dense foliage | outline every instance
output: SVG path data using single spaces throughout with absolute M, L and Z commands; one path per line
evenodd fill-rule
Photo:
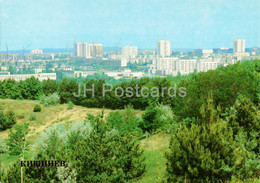
M 258 177 L 260 173 L 259 149 L 260 145 L 259 140 L 259 118 L 256 122 L 257 115 L 256 106 L 253 105 L 248 98 L 244 98 L 240 101 L 237 101 L 234 107 L 236 112 L 226 118 L 229 120 L 221 119 L 220 109 L 215 110 L 212 98 L 208 98 L 207 104 L 202 105 L 200 109 L 201 118 L 197 120 L 196 124 L 192 124 L 191 127 L 184 126 L 180 126 L 171 139 L 169 150 L 166 155 L 168 161 L 167 166 L 167 178 L 168 182 L 222 182 L 233 179 L 234 177 L 242 180 L 253 177 Z M 240 127 L 244 125 L 241 129 Z
M 239 63 L 225 67 L 221 67 L 213 71 L 195 73 L 184 76 L 161 78 L 142 78 L 138 80 L 136 79 L 113 84 L 113 90 L 117 87 L 122 87 L 125 91 L 128 86 L 134 88 L 138 85 L 139 88 L 146 87 L 150 88 L 157 87 L 159 88 L 158 97 L 142 97 L 140 89 L 131 98 L 124 95 L 121 97 L 116 97 L 114 90 L 106 93 L 105 97 L 103 97 L 102 89 L 104 84 L 106 83 L 105 78 L 100 77 L 96 80 L 92 78 L 82 79 L 80 83 L 78 83 L 74 80 L 65 78 L 59 82 L 48 80 L 41 83 L 41 82 L 34 78 L 31 78 L 24 81 L 16 82 L 12 80 L 7 80 L 0 82 L 0 98 L 25 99 L 38 99 L 43 93 L 47 96 L 56 92 L 59 95 L 61 103 L 66 103 L 70 101 L 77 105 L 80 105 L 88 107 L 93 107 L 117 109 L 123 109 L 126 105 L 131 104 L 134 109 L 144 109 L 149 106 L 150 103 L 158 102 L 173 107 L 174 113 L 182 119 L 195 117 L 200 115 L 199 108 L 207 98 L 209 91 L 212 91 L 214 99 L 214 103 L 217 107 L 219 105 L 224 109 L 233 106 L 238 95 L 242 94 L 250 99 L 256 105 L 259 101 L 259 91 L 260 93 L 259 80 L 260 63 L 259 59 L 254 61 L 248 61 L 243 63 Z M 166 91 L 161 91 L 161 87 L 173 88 L 175 83 L 177 90 L 181 87 L 185 87 L 187 95 L 186 97 L 170 97 Z M 92 89 L 92 84 L 94 84 L 94 95 L 96 96 L 92 97 L 92 91 L 86 91 L 84 96 L 84 84 L 86 85 L 85 89 Z M 78 95 L 79 85 L 80 84 L 80 97 L 76 97 L 72 94 Z
M 38 104 L 36 104 L 33 110 L 33 112 L 40 112 L 41 110 L 41 106 Z
M 128 133 L 123 134 L 114 129 L 110 129 L 103 120 L 102 114 L 101 116 L 94 116 L 90 122 L 79 121 L 72 123 L 68 129 L 63 125 L 58 125 L 47 129 L 39 135 L 32 148 L 33 150 L 35 159 L 54 160 L 52 159 L 67 161 L 66 167 L 61 168 L 53 167 L 35 167 L 25 168 L 24 179 L 27 182 L 49 182 L 54 181 L 58 182 L 75 181 L 80 183 L 87 182 L 126 182 L 141 176 L 145 170 L 143 151 L 140 147 L 140 145 L 135 136 Z M 9 182 L 19 182 L 20 178 L 19 176 L 11 176 L 13 171 L 20 172 L 20 169 L 15 163 L 7 172 L 3 178 L 4 181 Z
M 12 111 L 8 111 L 5 115 L 1 110 L 0 112 L 0 131 L 3 131 L 7 129 L 12 128 L 13 125 L 16 124 L 17 120 L 16 119 L 15 113 Z

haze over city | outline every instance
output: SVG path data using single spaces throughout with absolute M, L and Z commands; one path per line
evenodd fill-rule
M 50 0 L 42 1 L 36 1 L 32 4 L 30 0 L 19 1 L 15 0 L 3 0 L 0 2 L 1 10 L 1 26 L 0 51 L 6 50 L 6 44 L 8 44 L 9 50 L 20 50 L 28 46 L 28 49 L 41 48 L 65 48 L 68 41 L 71 49 L 75 40 L 80 41 L 101 43 L 106 47 L 115 47 L 120 42 L 120 47 L 127 45 L 134 45 L 141 49 L 156 49 L 156 40 L 165 39 L 171 41 L 171 48 L 211 48 L 226 47 L 233 48 L 233 39 L 240 38 L 246 40 L 246 47 L 260 47 L 260 28 L 259 24 L 260 18 L 260 4 L 258 0 L 240 1 L 233 0 L 229 1 L 217 0 L 219 1 L 192 1 L 188 0 L 182 1 L 171 0 L 153 1 L 144 0 L 140 1 L 135 0 L 133 1 L 103 0 L 93 1 L 72 1 L 68 0 L 54 1 Z

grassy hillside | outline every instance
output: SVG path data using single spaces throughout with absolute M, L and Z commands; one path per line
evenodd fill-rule
M 64 123 L 72 121 L 80 120 L 84 120 L 88 114 L 95 114 L 99 113 L 102 109 L 98 109 L 92 108 L 91 109 L 79 106 L 75 106 L 69 110 L 67 104 L 63 104 L 55 106 L 45 107 L 41 104 L 41 112 L 33 112 L 34 105 L 39 104 L 39 101 L 23 100 L 0 99 L 0 110 L 3 110 L 5 112 L 11 110 L 16 114 L 17 120 L 17 124 L 21 124 L 25 122 L 30 123 L 30 127 L 31 131 L 29 132 L 29 136 L 33 136 L 42 131 L 47 127 L 57 123 Z M 0 132 L 0 137 L 7 137 L 10 130 L 5 130 L 7 131 Z M 109 113 L 112 110 L 105 109 L 104 111 L 105 115 Z M 29 117 L 33 115 L 37 119 L 31 121 Z
M 14 111 L 17 117 L 17 124 L 21 124 L 25 122 L 29 122 L 30 124 L 29 141 L 33 142 L 39 132 L 44 131 L 44 129 L 53 125 L 60 123 L 66 123 L 72 121 L 80 120 L 84 120 L 88 114 L 98 114 L 103 109 L 93 108 L 87 108 L 79 106 L 75 106 L 69 110 L 67 104 L 63 104 L 55 106 L 45 107 L 41 104 L 41 112 L 35 113 L 33 110 L 34 106 L 40 103 L 37 101 L 23 100 L 0 99 L 0 110 L 3 110 L 5 112 L 10 110 Z M 159 133 L 149 137 L 142 140 L 141 144 L 144 150 L 144 155 L 146 159 L 146 170 L 145 174 L 136 181 L 140 183 L 157 182 L 162 178 L 165 172 L 166 164 L 166 160 L 164 156 L 166 150 L 168 146 L 169 140 L 169 136 L 163 133 Z M 16 161 L 20 157 L 16 156 L 11 156 L 6 153 L 0 155 L 4 168 Z M 7 131 L 0 132 L 0 137 L 7 138 L 10 130 L 5 130 Z M 106 115 L 113 110 L 104 109 L 105 116 Z M 36 119 L 32 121 L 30 119 L 30 115 L 35 115 Z M 26 154 L 26 157 L 30 158 L 30 154 Z M 142 114 L 142 111 L 138 111 L 138 113 Z

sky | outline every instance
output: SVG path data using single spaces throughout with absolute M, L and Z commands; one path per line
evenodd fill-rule
M 72 49 L 74 40 L 92 43 L 101 43 L 106 47 L 111 47 L 131 45 L 137 46 L 141 49 L 155 49 L 157 40 L 162 39 L 169 40 L 171 44 L 171 48 L 204 48 L 233 47 L 233 40 L 237 38 L 245 39 L 247 48 L 256 46 L 260 48 L 260 0 L 0 0 L 0 50 L 5 50 L 7 43 L 9 50 L 33 49 L 52 48 L 66 48 L 67 41 Z

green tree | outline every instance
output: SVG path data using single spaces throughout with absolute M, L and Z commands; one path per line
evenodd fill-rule
M 78 83 L 74 80 L 69 80 L 66 78 L 65 78 L 59 83 L 58 88 L 58 93 L 60 97 L 61 103 L 66 103 L 70 101 L 74 102 L 76 99 L 77 98 L 73 96 L 73 93 L 77 94 L 78 92 Z
M 208 105 L 204 105 L 201 109 L 201 113 L 204 111 L 204 114 L 209 114 L 209 116 L 201 114 L 206 118 L 201 121 L 197 121 L 197 125 L 192 124 L 189 129 L 185 125 L 180 127 L 172 137 L 170 143 L 168 152 L 166 153 L 167 163 L 167 178 L 168 182 L 222 182 L 231 180 L 232 176 L 237 176 L 238 172 L 244 169 L 245 158 L 246 154 L 244 149 L 240 147 L 233 137 L 233 133 L 232 129 L 228 128 L 227 122 L 224 121 L 217 117 L 217 112 L 214 110 L 213 101 L 208 99 Z
M 56 80 L 50 80 L 48 77 L 48 79 L 43 81 L 42 83 L 43 87 L 43 92 L 46 96 L 51 94 L 57 92 L 57 90 L 58 86 Z
M 92 122 L 94 126 L 92 131 L 88 138 L 82 140 L 78 140 L 75 145 L 71 147 L 71 152 L 69 156 L 73 163 L 73 167 L 77 170 L 77 181 L 82 182 L 125 182 L 129 181 L 134 178 L 140 177 L 144 173 L 145 169 L 144 159 L 142 155 L 143 151 L 140 149 L 140 145 L 137 141 L 132 135 L 128 134 L 123 135 L 119 133 L 115 130 L 109 131 L 107 125 L 105 124 L 102 117 L 96 117 L 94 122 Z
M 24 81 L 20 81 L 19 85 L 20 87 L 21 93 L 23 98 L 26 99 L 36 100 L 37 99 L 43 94 L 42 85 L 42 84 L 39 80 L 34 77 L 30 77 Z
M 260 115 L 259 111 L 255 105 L 251 102 L 249 98 L 243 96 L 239 96 L 234 106 L 230 110 L 230 116 L 227 117 L 229 127 L 233 128 L 234 136 L 242 148 L 246 149 L 247 154 L 247 158 L 245 164 L 245 170 L 240 171 L 240 177 L 241 179 L 253 177 L 259 177 L 260 175 L 260 138 L 259 132 L 260 130 L 260 125 L 259 123 L 260 119 Z
M 11 128 L 10 130 L 10 134 L 8 135 L 8 139 L 9 153 L 12 155 L 20 155 L 24 152 L 28 145 L 26 142 L 26 135 L 28 134 L 29 130 L 29 124 L 27 123 L 25 123 L 21 125 L 16 125 L 14 128 L 15 131 L 14 132 Z

